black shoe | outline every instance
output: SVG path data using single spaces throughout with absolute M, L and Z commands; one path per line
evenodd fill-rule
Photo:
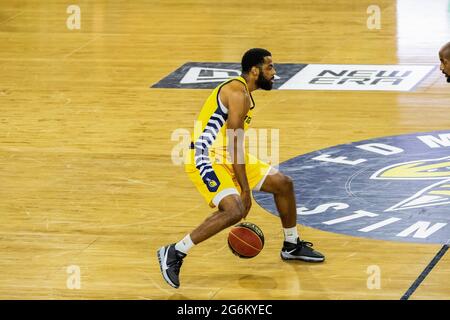
M 311 242 L 303 241 L 297 238 L 297 245 L 286 241 L 283 243 L 283 247 L 281 251 L 281 258 L 284 260 L 300 260 L 310 262 L 322 262 L 326 259 L 320 252 L 316 251 L 312 248 L 313 244 Z
M 180 285 L 179 278 L 180 269 L 183 262 L 183 258 L 187 255 L 175 249 L 175 244 L 173 244 L 160 248 L 157 252 L 157 254 L 160 266 L 161 272 L 166 282 L 173 287 L 177 289 Z

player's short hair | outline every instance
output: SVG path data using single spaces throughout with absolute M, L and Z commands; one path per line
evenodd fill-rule
M 450 58 L 450 42 L 447 43 L 443 46 L 441 50 L 443 50 L 444 58 Z
M 248 73 L 251 69 L 254 66 L 258 66 L 264 63 L 264 57 L 269 56 L 271 56 L 271 54 L 268 50 L 260 48 L 254 48 L 249 50 L 243 55 L 241 63 L 242 71 L 242 73 Z

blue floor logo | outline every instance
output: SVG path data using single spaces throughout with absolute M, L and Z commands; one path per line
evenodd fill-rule
M 446 244 L 450 241 L 450 131 L 440 131 L 387 137 L 341 145 L 296 157 L 281 164 L 280 170 L 293 178 L 296 190 L 298 223 L 327 231 L 361 237 L 398 241 Z M 254 192 L 255 200 L 263 207 L 273 213 L 277 212 L 272 197 L 267 194 Z

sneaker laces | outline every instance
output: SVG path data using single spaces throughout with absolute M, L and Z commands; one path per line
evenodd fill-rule
M 183 263 L 183 260 L 184 259 L 176 257 L 178 258 L 169 264 L 168 263 L 168 267 L 173 268 L 176 273 L 178 274 Z
M 299 244 L 302 246 L 312 247 L 313 245 L 313 243 L 307 241 L 299 240 L 298 243 Z

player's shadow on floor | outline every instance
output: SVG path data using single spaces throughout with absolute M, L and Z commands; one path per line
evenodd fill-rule
M 177 293 L 175 293 L 171 295 L 168 298 L 168 300 L 189 300 L 192 299 L 184 295 Z
M 256 289 L 254 290 L 263 289 L 273 289 L 277 288 L 278 284 L 273 278 L 265 276 L 249 275 L 240 275 L 239 279 L 238 280 L 238 284 L 243 288 L 251 290 Z

